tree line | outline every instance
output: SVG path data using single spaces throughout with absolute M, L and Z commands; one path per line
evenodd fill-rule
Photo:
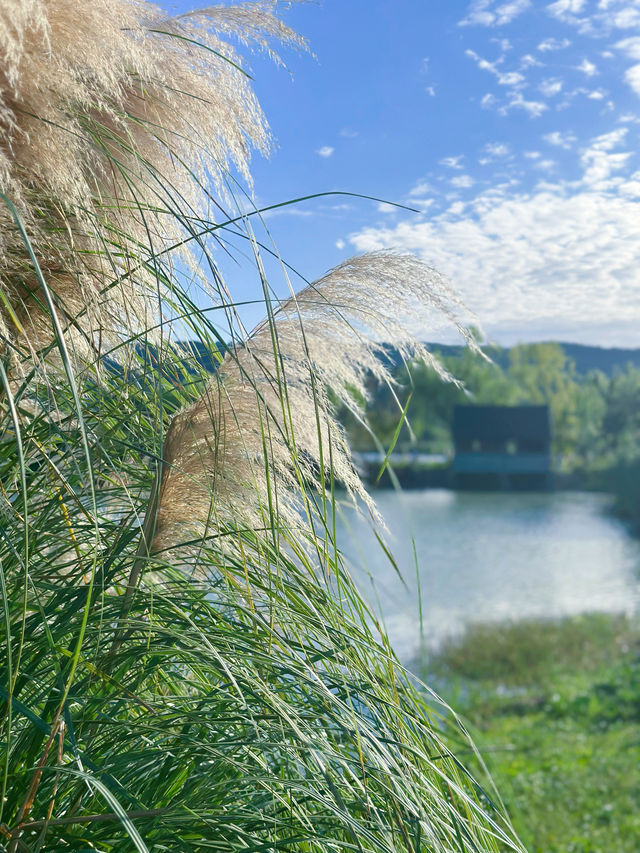
M 614 491 L 620 514 L 640 520 L 640 423 L 640 368 L 630 363 L 615 369 L 610 375 L 601 370 L 578 371 L 575 363 L 558 343 L 533 343 L 505 349 L 495 345 L 484 347 L 481 354 L 467 347 L 454 353 L 434 350 L 442 365 L 460 384 L 444 381 L 434 368 L 416 363 L 395 366 L 394 375 L 397 386 L 372 389 L 368 409 L 368 426 L 357 421 L 345 412 L 344 419 L 353 447 L 360 451 L 379 449 L 376 438 L 386 451 L 394 441 L 396 450 L 451 455 L 453 451 L 452 428 L 454 406 L 458 404 L 481 404 L 498 405 L 547 404 L 550 409 L 553 433 L 553 461 L 555 472 L 574 475 L 583 485 Z M 398 422 L 406 406 L 406 420 L 398 434 Z

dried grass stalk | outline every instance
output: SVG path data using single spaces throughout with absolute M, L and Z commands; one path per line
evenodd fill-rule
M 273 2 L 211 8 L 170 19 L 159 7 L 135 0 L 4 0 L 0 5 L 0 190 L 18 209 L 75 350 L 86 357 L 99 353 L 103 341 L 142 330 L 157 323 L 158 299 L 157 257 L 182 238 L 199 219 L 216 220 L 215 204 L 205 188 L 214 183 L 221 195 L 228 170 L 234 167 L 247 179 L 250 148 L 266 151 L 270 143 L 268 127 L 229 37 L 264 48 L 271 39 L 300 44 L 300 40 L 272 14 Z M 52 341 L 51 325 L 28 254 L 5 204 L 0 204 L 0 333 L 5 349 L 36 352 Z M 181 263 L 192 263 L 188 251 L 183 250 Z
M 342 404 L 359 416 L 368 397 L 368 377 L 392 384 L 387 346 L 391 346 L 405 359 L 417 357 L 451 378 L 415 335 L 416 328 L 434 333 L 439 325 L 453 323 L 468 341 L 473 342 L 458 318 L 461 307 L 440 275 L 413 256 L 382 252 L 350 259 L 279 306 L 273 317 L 257 327 L 243 346 L 228 354 L 203 396 L 172 420 L 163 452 L 165 461 L 153 551 L 183 543 L 195 530 L 215 535 L 234 526 L 272 529 L 275 523 L 290 527 L 305 526 L 300 485 L 325 488 L 331 472 L 353 498 L 360 498 L 374 510 L 352 461 L 343 427 L 336 420 L 337 405 Z

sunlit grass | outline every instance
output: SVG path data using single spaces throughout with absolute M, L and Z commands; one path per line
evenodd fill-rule
M 466 635 L 446 645 L 434 658 L 421 662 L 430 679 L 459 710 L 481 750 L 521 838 L 532 853 L 560 850 L 575 853 L 625 853 L 635 848 L 640 828 L 636 798 L 640 783 L 640 626 L 637 619 L 618 615 L 588 614 L 568 620 L 533 620 L 511 625 L 484 625 L 471 628 Z

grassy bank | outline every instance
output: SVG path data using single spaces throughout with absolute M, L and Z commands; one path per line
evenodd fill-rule
M 591 614 L 574 619 L 559 621 L 530 621 L 509 625 L 473 627 L 463 638 L 451 642 L 435 657 L 421 661 L 422 675 L 459 711 L 474 736 L 519 834 L 531 853 L 632 853 L 639 848 L 640 826 L 640 623 L 627 617 Z

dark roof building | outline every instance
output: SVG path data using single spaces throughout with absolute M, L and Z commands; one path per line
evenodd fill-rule
M 459 405 L 454 408 L 453 432 L 455 455 L 451 468 L 454 485 L 460 488 L 539 489 L 551 487 L 551 424 L 549 406 L 515 406 Z

